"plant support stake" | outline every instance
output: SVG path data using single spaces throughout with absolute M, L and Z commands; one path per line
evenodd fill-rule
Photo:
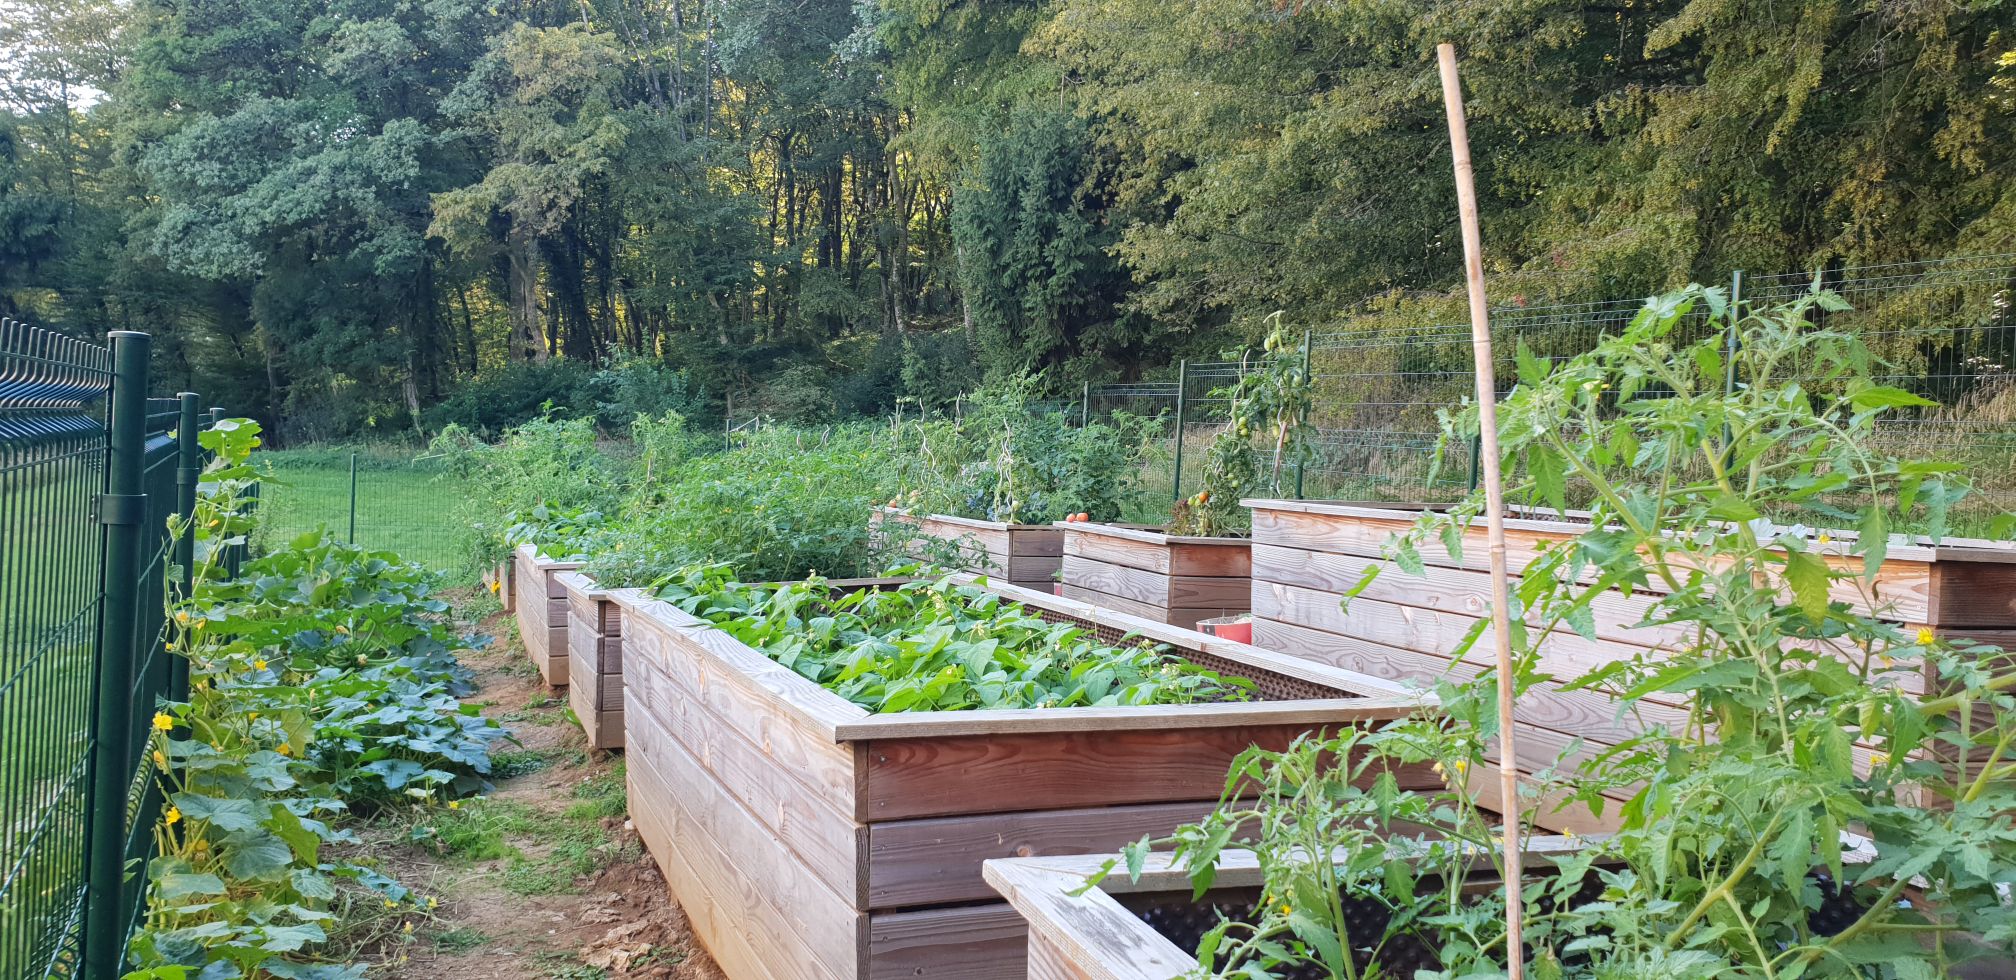
M 1514 726 L 1514 698 L 1503 489 L 1498 440 L 1492 346 L 1481 256 L 1481 235 L 1462 96 L 1454 46 L 1446 42 L 1437 46 L 1440 77 L 1445 101 L 1459 209 L 1472 333 L 1480 433 L 1479 471 L 1486 491 L 1488 536 L 1499 727 L 1499 767 L 1506 895 L 1507 963 L 1509 980 L 1523 980 L 1523 964 L 1520 832 Z

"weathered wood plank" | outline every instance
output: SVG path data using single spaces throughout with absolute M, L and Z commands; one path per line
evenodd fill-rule
M 1389 538 L 1413 525 L 1414 514 L 1366 512 L 1348 516 L 1275 506 L 1276 501 L 1255 502 L 1254 542 L 1379 559 Z M 1861 612 L 1895 620 L 1940 623 L 1935 578 L 1948 578 L 1928 561 L 1910 560 L 1894 551 L 1867 592 L 1859 579 L 1836 580 L 1830 594 Z M 1967 623 L 1976 626 L 2016 625 L 2016 607 L 2005 600 L 1982 606 L 1977 600 L 2016 585 L 2016 570 L 2003 561 L 1982 562 L 1983 568 L 1997 570 L 1952 576 L 1969 584 L 1955 586 L 1956 594 L 1975 600 L 1974 615 L 2008 617 L 2001 621 Z M 1579 525 L 1516 520 L 1507 522 L 1507 556 L 1513 570 L 1522 570 L 1540 555 L 1543 547 L 1580 533 Z M 1438 538 L 1420 543 L 1419 551 L 1425 564 L 1488 571 L 1489 552 L 1482 544 L 1482 524 L 1469 531 L 1462 555 L 1451 555 Z M 1819 551 L 1821 558 L 1836 568 L 1859 572 L 1863 559 L 1836 547 Z M 1644 586 L 1644 591 L 1665 591 L 1656 580 Z
M 1388 645 L 1361 637 L 1331 633 L 1274 619 L 1262 613 L 1255 616 L 1255 640 L 1287 653 L 1336 664 L 1392 680 L 1430 686 L 1443 677 L 1464 683 L 1485 673 L 1491 665 L 1481 654 L 1490 647 L 1482 640 L 1463 663 L 1454 663 L 1447 657 Z M 1556 684 L 1542 684 L 1520 700 L 1518 717 L 1524 725 L 1549 728 L 1565 738 L 1579 737 L 1610 745 L 1660 724 L 1675 730 L 1685 722 L 1685 711 L 1669 705 L 1641 701 L 1620 718 L 1620 704 L 1599 693 L 1588 691 L 1561 692 Z M 1531 762 L 1543 769 L 1554 757 L 1523 758 L 1522 763 Z
M 1182 824 L 1198 821 L 1216 807 L 1216 800 L 1175 803 L 1023 812 L 873 823 L 868 827 L 868 895 L 870 908 L 880 909 L 987 900 L 996 895 L 981 876 L 981 861 L 992 858 L 1113 852 L 1145 835 L 1164 836 Z
M 872 980 L 893 980 L 942 978 L 946 980 L 1022 980 L 1026 975 L 1026 927 L 1020 915 L 1005 903 L 994 902 L 984 905 L 899 912 L 879 912 L 870 918 L 868 977 Z
M 626 724 L 638 732 L 649 726 L 651 731 L 678 742 L 727 791 L 780 840 L 811 873 L 858 908 L 867 908 L 864 856 L 868 838 L 866 830 L 840 802 L 825 794 L 824 787 L 808 784 L 767 754 L 766 746 L 748 742 L 654 665 L 640 665 L 630 678 Z
M 1076 870 L 1054 870 L 1034 862 L 989 860 L 984 867 L 985 878 L 1022 916 L 1030 929 L 1030 976 L 1071 980 L 1171 980 L 1196 969 L 1196 959 L 1153 930 L 1101 887 L 1079 894 L 1087 875 Z
M 642 775 L 630 777 L 640 794 L 632 799 L 632 810 L 655 809 L 666 818 L 668 845 L 698 872 L 700 895 L 727 912 L 713 927 L 736 932 L 760 960 L 759 977 L 852 980 L 864 974 L 867 919 L 805 870 L 788 852 L 671 740 L 654 738 L 648 726 L 632 724 L 627 765 Z M 699 937 L 711 949 L 724 938 L 718 933 Z
M 1322 726 L 1281 725 L 1186 729 L 1125 730 L 878 740 L 866 743 L 862 791 L 857 804 L 857 818 L 872 822 L 913 818 L 1129 804 L 1173 802 L 1216 798 L 1232 759 L 1252 746 L 1283 750 L 1298 736 Z M 1402 774 L 1402 785 L 1439 785 L 1439 781 L 1410 772 Z

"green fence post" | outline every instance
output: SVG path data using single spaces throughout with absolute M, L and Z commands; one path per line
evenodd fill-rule
M 115 372 L 108 421 L 108 450 L 105 492 L 98 500 L 98 516 L 103 529 L 102 603 L 94 685 L 96 705 L 93 720 L 87 854 L 88 892 L 82 935 L 85 980 L 113 980 L 121 975 L 127 927 L 123 890 L 128 798 L 134 775 L 133 689 L 140 587 L 143 580 L 146 501 L 143 489 L 147 418 L 147 372 L 152 339 L 145 333 L 116 330 L 110 334 Z
M 1740 307 L 1743 273 L 1741 269 L 1732 273 L 1731 289 L 1725 329 L 1725 400 L 1733 396 L 1737 380 L 1735 358 L 1741 346 L 1740 331 Z M 1733 429 L 1726 421 L 1723 427 L 1723 437 L 1726 448 L 1733 440 Z
M 357 484 L 357 455 L 354 451 L 350 454 L 349 467 L 349 496 L 348 543 L 354 546 L 356 542 Z
M 1088 427 L 1089 421 L 1090 382 L 1087 381 L 1083 383 L 1083 392 L 1081 404 L 1081 428 Z
M 1172 501 L 1180 501 L 1183 496 L 1181 492 L 1181 481 L 1187 386 L 1187 358 L 1179 362 L 1178 389 L 1176 395 L 1176 408 L 1175 437 L 1172 482 Z
M 178 457 L 176 513 L 182 518 L 183 531 L 175 545 L 175 559 L 181 569 L 180 598 L 187 599 L 193 595 L 195 578 L 194 561 L 195 529 L 192 524 L 202 465 L 201 449 L 198 436 L 199 421 L 198 394 L 191 392 L 183 392 L 178 395 L 180 415 L 177 428 Z M 168 697 L 175 701 L 187 701 L 189 692 L 188 660 L 178 655 L 170 659 L 170 680 Z

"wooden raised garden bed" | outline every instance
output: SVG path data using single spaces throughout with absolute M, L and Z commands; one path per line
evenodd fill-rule
M 494 566 L 483 570 L 481 577 L 482 585 L 498 597 L 504 613 L 511 614 L 516 610 L 515 586 L 512 573 L 516 563 L 515 557 L 511 560 L 500 562 Z
M 1260 647 L 1393 680 L 1431 681 L 1451 668 L 1450 653 L 1477 620 L 1490 617 L 1489 555 L 1481 519 L 1468 531 L 1460 561 L 1432 540 L 1419 548 L 1428 574 L 1419 578 L 1389 567 L 1345 609 L 1339 603 L 1382 558 L 1385 542 L 1415 523 L 1421 507 L 1280 500 L 1252 500 L 1254 644 Z M 1584 740 L 1570 758 L 1584 757 L 1642 731 L 1651 723 L 1681 724 L 1685 705 L 1677 699 L 1647 699 L 1621 719 L 1615 703 L 1596 691 L 1562 692 L 1559 686 L 1611 661 L 1685 638 L 1679 627 L 1638 627 L 1658 591 L 1655 585 L 1629 597 L 1614 591 L 1592 602 L 1597 638 L 1593 643 L 1566 629 L 1547 636 L 1539 667 L 1559 680 L 1531 691 L 1519 702 L 1519 769 L 1530 775 L 1553 766 L 1578 738 Z M 1923 624 L 1944 635 L 1989 639 L 2016 625 L 2016 550 L 1993 542 L 1949 541 L 1938 546 L 1893 542 L 1878 580 L 1879 614 L 1913 628 Z M 1580 535 L 1588 526 L 1569 521 L 1519 518 L 1507 522 L 1509 561 L 1515 572 L 1533 560 L 1544 546 Z M 1573 808 L 1540 816 L 1544 827 L 1581 832 L 1601 831 L 1614 823 Z M 1489 662 L 1490 640 L 1481 638 L 1455 674 L 1462 679 L 1478 675 Z M 1497 810 L 1495 779 L 1473 779 L 1483 805 Z M 1837 586 L 1837 597 L 1867 610 L 1867 602 L 1854 590 Z M 1860 568 L 1862 558 L 1838 553 L 1827 560 Z M 1906 686 L 1913 694 L 1925 693 L 1920 679 Z
M 733 639 L 728 633 L 636 590 L 611 593 L 623 608 L 629 788 L 632 818 L 705 946 L 733 978 L 1023 978 L 1024 924 L 984 883 L 980 862 L 993 857 L 1102 852 L 1198 818 L 1217 803 L 1231 759 L 1251 745 L 1282 747 L 1302 732 L 1386 721 L 1422 709 L 1420 698 L 1389 683 L 997 583 L 988 587 L 1051 619 L 1091 625 L 1110 643 L 1131 632 L 1169 644 L 1193 663 L 1258 681 L 1259 701 L 1152 707 L 995 710 L 871 714 Z M 1440 786 L 1433 772 L 1399 772 L 1403 786 Z
M 561 573 L 578 569 L 583 563 L 553 560 L 540 556 L 532 545 L 522 545 L 515 552 L 515 566 L 512 576 L 516 585 L 516 616 L 523 644 L 545 683 L 552 687 L 567 686 L 569 678 L 567 628 L 568 610 L 565 591 L 556 578 Z
M 1028 980 L 1171 980 L 1194 975 L 1200 966 L 1193 954 L 1195 941 L 1224 914 L 1235 918 L 1252 907 L 1265 883 L 1252 853 L 1236 850 L 1223 852 L 1211 890 L 1195 900 L 1190 877 L 1165 854 L 1150 855 L 1137 881 L 1121 870 L 1107 876 L 1098 887 L 1080 892 L 1089 877 L 1099 872 L 1112 856 L 1062 856 L 988 860 L 983 868 L 986 881 L 1008 901 L 1028 926 Z M 1581 846 L 1566 837 L 1535 837 L 1521 843 L 1526 868 L 1543 868 L 1551 858 Z M 1478 888 L 1498 887 L 1494 870 L 1476 875 Z M 1410 965 L 1432 970 L 1436 964 L 1424 962 Z M 1425 947 L 1416 954 L 1433 956 Z
M 621 608 L 587 575 L 577 570 L 558 573 L 555 578 L 565 593 L 567 611 L 568 704 L 582 726 L 592 748 L 621 750 L 624 746 Z
M 959 569 L 1046 593 L 1051 592 L 1063 560 L 1063 532 L 1054 525 L 1024 525 L 940 515 L 917 515 L 902 509 L 878 506 L 871 520 L 878 524 L 895 523 L 907 524 L 918 538 L 930 538 L 958 543 L 962 560 Z M 921 543 L 913 539 L 912 557 L 930 557 Z
M 1183 628 L 1194 628 L 1199 621 L 1245 612 L 1251 607 L 1251 544 L 1246 538 L 1180 536 L 1145 527 L 1079 522 L 1059 522 L 1063 535 L 1063 596 Z

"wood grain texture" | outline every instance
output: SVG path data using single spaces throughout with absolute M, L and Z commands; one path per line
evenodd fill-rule
M 663 737 L 678 742 L 719 785 L 749 811 L 811 873 L 857 908 L 866 908 L 866 878 L 862 862 L 868 839 L 866 828 L 854 820 L 846 801 L 829 798 L 822 787 L 807 784 L 767 753 L 764 745 L 747 741 L 656 667 L 642 664 L 630 677 L 627 721 L 634 738 Z
M 1027 980 L 1088 980 L 1089 975 L 1069 961 L 1069 957 L 1041 935 L 1031 933 L 1028 938 L 1027 949 Z
M 1174 730 L 1128 730 L 887 740 L 866 743 L 863 785 L 856 816 L 868 822 L 942 816 L 1213 799 L 1221 792 L 1231 759 L 1252 746 L 1283 750 L 1299 735 L 1323 729 L 1308 724 Z M 1403 774 L 1402 785 L 1441 784 L 1411 771 Z
M 955 980 L 1022 980 L 1026 975 L 1026 924 L 1008 904 L 997 901 L 982 905 L 874 914 L 870 919 L 868 976 L 873 980 L 904 980 L 908 978 Z
M 1178 826 L 1197 821 L 1215 808 L 1216 800 L 1179 803 L 1037 811 L 874 823 L 868 827 L 868 893 L 870 906 L 877 909 L 989 900 L 996 895 L 981 876 L 981 863 L 986 859 L 1114 852 L 1145 835 L 1164 837 Z
M 1026 921 L 1030 935 L 1030 976 L 1068 980 L 1170 980 L 1197 970 L 1197 960 L 1152 929 L 1101 887 L 1076 895 L 1090 871 L 1079 871 L 1077 864 L 1056 870 L 1037 859 L 1025 861 L 990 860 L 984 867 L 985 878 Z
M 1138 569 L 1090 558 L 1066 555 L 1062 560 L 1063 581 L 1067 584 L 1161 608 L 1222 608 L 1228 613 L 1240 611 L 1250 606 L 1251 579 L 1244 578 L 1171 575 Z
M 1444 676 L 1461 683 L 1474 679 L 1491 667 L 1479 651 L 1462 663 L 1413 650 L 1397 648 L 1361 638 L 1334 634 L 1256 615 L 1255 640 L 1296 655 L 1327 660 L 1390 679 L 1430 685 Z M 1519 700 L 1519 719 L 1524 726 L 1552 729 L 1549 741 L 1560 746 L 1575 737 L 1610 745 L 1644 731 L 1651 723 L 1677 726 L 1684 722 L 1684 711 L 1670 706 L 1642 702 L 1621 719 L 1617 717 L 1618 704 L 1605 696 L 1589 691 L 1562 692 L 1552 684 L 1540 686 Z M 1554 754 L 1528 757 L 1522 750 L 1522 764 L 1534 764 L 1534 771 L 1554 762 Z
M 1230 614 L 1219 608 L 1182 608 L 1168 609 L 1100 593 L 1065 582 L 1062 597 L 1089 604 L 1098 608 L 1161 622 L 1180 629 L 1195 630 L 1200 621 Z
M 692 921 L 696 937 L 734 978 L 776 978 L 780 980 L 854 980 L 865 973 L 866 916 L 849 908 L 790 860 L 736 803 L 724 796 L 675 745 L 641 737 L 646 729 L 633 726 L 628 765 L 633 821 L 653 828 L 644 838 Z
M 1266 544 L 1374 558 L 1383 558 L 1384 547 L 1393 536 L 1412 526 L 1415 514 L 1358 507 L 1355 513 L 1333 514 L 1302 507 L 1277 506 L 1275 501 L 1255 502 L 1253 535 L 1256 546 Z M 1830 595 L 1860 612 L 1892 620 L 1937 623 L 1934 566 L 1930 561 L 1905 558 L 1906 552 L 1893 551 L 1880 570 L 1870 593 L 1857 578 L 1835 580 Z M 1577 535 L 1587 527 L 1559 522 L 1507 521 L 1506 539 L 1509 567 L 1519 571 L 1540 556 L 1542 548 Z M 1427 565 L 1486 571 L 1489 559 L 1480 524 L 1467 530 L 1461 555 L 1451 554 L 1437 537 L 1420 543 L 1419 553 Z M 1863 559 L 1835 548 L 1818 550 L 1820 557 L 1836 568 L 1859 572 Z M 2016 583 L 2016 569 L 2005 568 L 1995 573 L 1981 573 L 1981 582 Z M 1975 597 L 1989 590 L 1962 587 L 1964 593 Z M 1664 589 L 1655 579 L 1643 591 L 1660 592 Z M 2006 565 L 2006 562 L 1983 562 L 1984 566 Z M 2004 625 L 2000 623 L 1975 622 L 1977 626 Z
M 1097 523 L 1064 523 L 1057 525 L 1064 533 L 1064 553 L 1167 575 L 1194 575 L 1212 577 L 1251 577 L 1250 541 L 1243 538 L 1213 538 L 1170 535 L 1158 530 Z
M 625 644 L 626 664 L 649 651 L 664 664 L 677 663 L 701 678 L 718 678 L 720 683 L 701 687 L 710 698 L 717 687 L 727 696 L 831 742 L 836 724 L 865 718 L 867 712 L 753 650 L 718 628 L 637 590 L 619 590 L 610 594 L 624 608 L 625 624 L 630 631 Z M 637 641 L 648 637 L 648 644 Z

